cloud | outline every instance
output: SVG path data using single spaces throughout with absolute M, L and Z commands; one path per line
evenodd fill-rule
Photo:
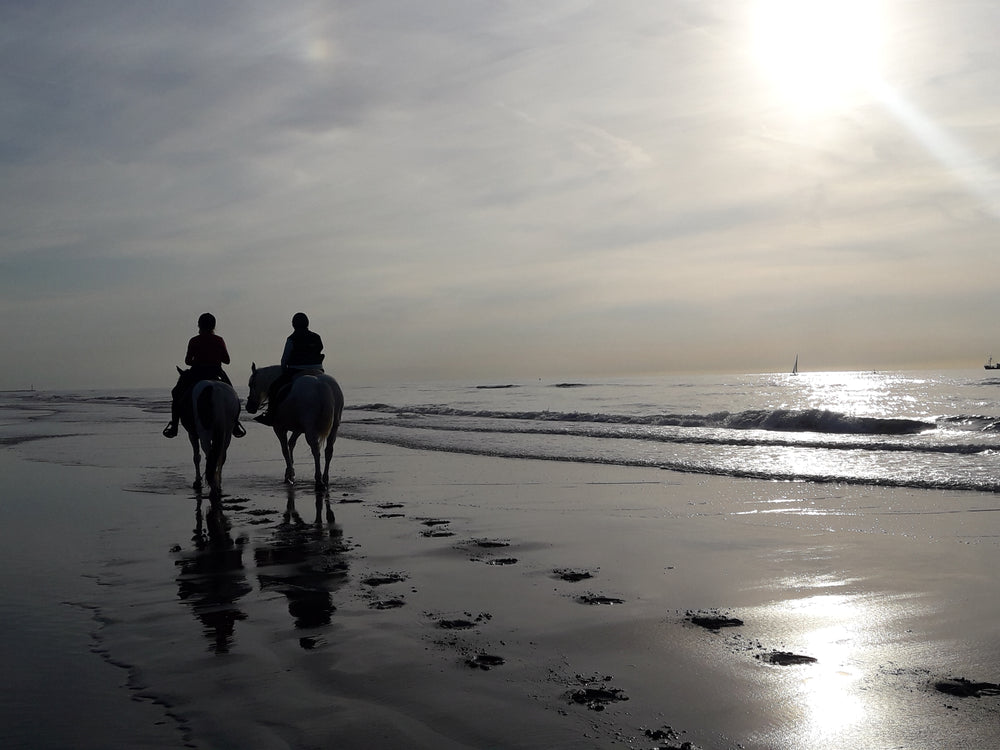
M 912 314 L 913 330 L 944 335 L 940 320 L 956 323 L 951 341 L 922 342 L 894 323 L 891 332 L 913 344 L 899 366 L 924 362 L 933 350 L 981 349 L 995 310 L 980 303 L 998 269 L 992 248 L 995 222 L 974 190 L 883 104 L 870 97 L 816 119 L 799 116 L 754 65 L 749 29 L 754 4 L 725 0 L 668 3 L 516 2 L 294 2 L 5 4 L 0 10 L 0 102 L 0 311 L 7 321 L 0 385 L 17 385 L 74 362 L 54 383 L 165 383 L 201 311 L 214 310 L 237 359 L 276 357 L 293 311 L 308 310 L 349 378 L 445 377 L 466 372 L 605 372 L 616 368 L 755 369 L 784 356 L 797 338 L 838 353 L 826 366 L 854 366 L 850 340 L 865 356 L 886 349 L 874 321 Z M 996 173 L 998 156 L 991 129 L 998 108 L 988 93 L 1000 59 L 987 33 L 996 12 L 989 3 L 922 2 L 886 4 L 890 27 L 886 74 L 895 91 L 964 150 L 986 175 Z M 44 330 L 41 344 L 22 330 Z

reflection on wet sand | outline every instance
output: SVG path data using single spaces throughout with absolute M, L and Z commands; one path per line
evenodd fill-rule
M 289 485 L 287 506 L 282 521 L 274 530 L 270 539 L 255 548 L 254 555 L 261 589 L 278 591 L 287 598 L 289 612 L 296 628 L 305 629 L 329 625 L 335 608 L 330 593 L 346 581 L 348 565 L 343 556 L 342 530 L 336 526 L 328 495 L 324 490 L 316 490 L 315 518 L 311 524 L 305 523 L 295 507 L 295 488 Z M 313 648 L 315 639 L 304 637 L 299 641 L 303 648 Z
M 196 507 L 196 524 L 193 537 L 195 549 L 175 562 L 181 571 L 177 578 L 178 596 L 190 606 L 194 615 L 202 624 L 204 634 L 217 654 L 230 651 L 235 635 L 235 622 L 246 619 L 246 614 L 236 606 L 236 602 L 251 591 L 252 587 L 245 576 L 242 558 L 243 546 L 234 542 L 229 533 L 229 525 L 220 503 L 212 503 L 207 513 L 202 511 L 202 498 L 199 492 Z

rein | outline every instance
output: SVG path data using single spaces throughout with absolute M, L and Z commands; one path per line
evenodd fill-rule
M 256 385 L 257 377 L 257 372 L 254 372 L 252 375 L 248 384 L 251 396 L 259 390 Z M 262 389 L 261 394 L 258 398 L 258 408 L 268 402 L 268 389 Z

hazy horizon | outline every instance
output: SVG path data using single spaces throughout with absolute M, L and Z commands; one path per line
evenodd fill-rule
M 978 369 L 1000 346 L 992 321 L 1000 319 L 1000 258 L 993 247 L 1000 210 L 996 29 L 1000 6 L 981 0 L 956 5 L 939 0 L 684 0 L 662 3 L 555 0 L 551 2 L 302 2 L 124 3 L 8 3 L 0 7 L 2 82 L 0 305 L 3 319 L 0 389 L 152 387 L 170 383 L 201 311 L 213 311 L 233 358 L 230 377 L 244 386 L 250 365 L 276 363 L 294 311 L 306 311 L 326 343 L 328 370 L 349 383 L 597 377 L 651 373 L 786 372 L 797 353 L 806 370 Z

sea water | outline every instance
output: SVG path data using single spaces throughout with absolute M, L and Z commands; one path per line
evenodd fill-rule
M 678 471 L 755 478 L 974 491 L 998 491 L 1000 481 L 1000 378 L 982 370 L 925 372 L 822 372 L 797 374 L 675 375 L 600 379 L 596 378 L 478 381 L 375 385 L 341 382 L 348 401 L 340 436 L 422 449 L 507 457 L 653 467 Z M 15 408 L 43 408 L 47 403 L 64 411 L 74 404 L 128 405 L 166 413 L 168 406 L 166 388 L 119 392 L 25 392 L 0 394 L 0 403 L 11 418 Z
M 764 479 L 854 483 L 905 487 L 995 491 L 999 488 L 997 451 L 1000 445 L 1000 377 L 977 371 L 939 372 L 844 372 L 636 377 L 632 378 L 430 384 L 394 388 L 356 387 L 348 389 L 351 409 L 343 435 L 419 448 L 513 457 L 658 467 L 671 470 Z

